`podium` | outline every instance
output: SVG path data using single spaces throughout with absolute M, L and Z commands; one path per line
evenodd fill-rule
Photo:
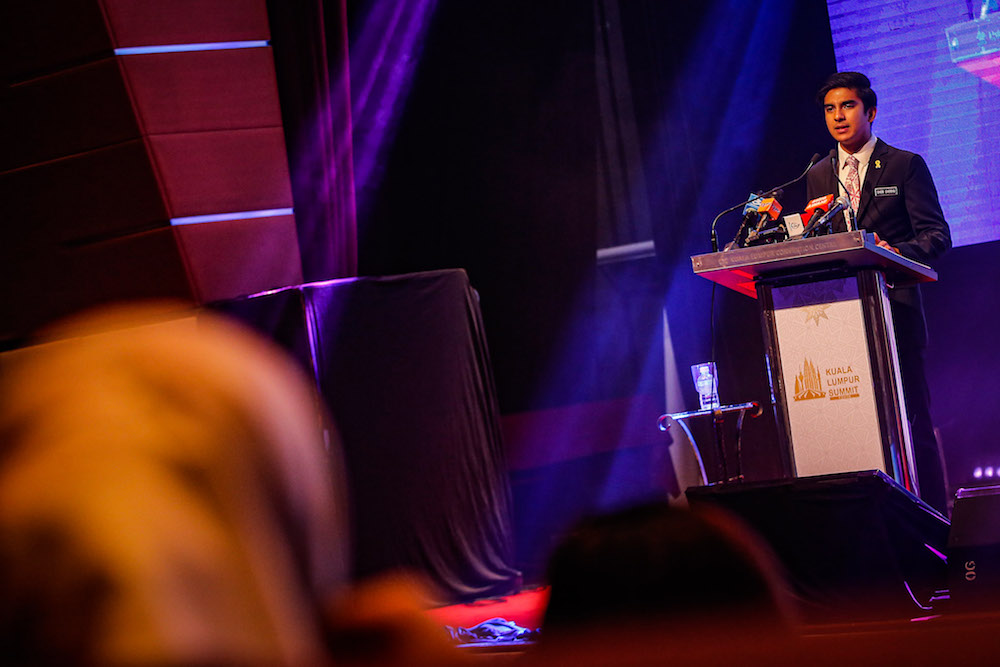
M 784 469 L 790 478 L 879 469 L 912 493 L 920 494 L 903 394 L 887 289 L 937 280 L 937 273 L 927 266 L 877 246 L 871 233 L 857 231 L 693 256 L 693 272 L 724 286 L 759 300 L 768 371 Z

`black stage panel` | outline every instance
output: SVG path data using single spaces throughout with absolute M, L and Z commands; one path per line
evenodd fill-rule
M 958 611 L 993 611 L 1000 605 L 1000 485 L 959 489 L 956 494 L 949 537 L 950 577 L 950 595 L 952 606 Z
M 918 617 L 932 613 L 928 604 L 933 594 L 947 586 L 947 564 L 945 557 L 949 526 L 948 520 L 878 470 L 756 483 L 715 485 L 689 488 L 686 493 L 692 507 L 707 504 L 719 506 L 742 518 L 768 542 L 782 564 L 805 623 L 841 622 Z
M 304 371 L 311 377 L 315 376 L 313 356 L 304 317 L 305 308 L 303 290 L 293 287 L 248 297 L 218 302 L 207 307 L 241 321 L 288 352 Z
M 463 270 L 445 270 L 400 276 L 361 278 L 312 283 L 214 305 L 216 309 L 239 318 L 287 349 L 314 378 L 332 415 L 342 441 L 352 522 L 353 571 L 357 579 L 402 568 L 425 574 L 448 601 L 468 600 L 512 592 L 520 584 L 520 573 L 514 569 L 510 490 L 494 381 L 476 293 Z

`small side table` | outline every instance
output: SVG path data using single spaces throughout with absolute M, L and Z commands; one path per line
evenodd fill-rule
M 699 447 L 687 423 L 688 419 L 710 416 L 714 419 L 716 445 L 720 464 L 721 482 L 725 483 L 743 481 L 743 476 L 741 466 L 740 434 L 745 416 L 750 412 L 751 419 L 762 415 L 762 409 L 759 403 L 754 401 L 744 403 L 721 406 L 717 408 L 675 413 L 662 414 L 657 421 L 658 428 L 662 431 L 667 431 L 670 427 L 670 420 L 679 424 L 692 444 L 704 485 L 709 485 L 709 481 Z M 725 453 L 725 440 L 723 425 L 725 415 L 737 412 L 737 468 L 733 477 L 729 476 Z

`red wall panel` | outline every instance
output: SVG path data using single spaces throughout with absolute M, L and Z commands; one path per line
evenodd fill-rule
M 292 207 L 292 199 L 271 48 L 255 48 L 113 56 L 114 47 L 148 46 L 266 40 L 269 36 L 265 0 L 43 0 L 31 3 L 2 3 L 7 55 L 0 66 L 5 75 L 3 97 L 11 119 L 0 131 L 0 201 L 4 201 L 6 242 L 0 245 L 4 297 L 0 304 L 0 339 L 19 336 L 49 319 L 95 303 L 124 298 L 172 296 L 200 300 L 228 298 L 302 281 L 294 221 L 289 215 L 170 228 L 170 218 Z
M 270 35 L 265 0 L 101 0 L 115 47 L 205 43 L 269 39 Z
M 282 127 L 281 112 L 277 92 L 271 48 L 249 48 L 216 51 L 125 56 L 120 58 L 139 120 L 144 132 L 154 134 L 267 127 Z
M 140 130 L 117 58 L 108 58 L 58 72 L 9 87 L 6 102 L 13 121 L 2 125 L 5 150 L 0 151 L 0 172 L 123 142 L 140 137 Z
M 6 101 L 9 117 L 15 121 L 0 126 L 5 150 L 0 153 L 0 172 L 138 138 L 142 132 L 152 134 L 282 126 L 276 85 L 262 85 L 275 80 L 271 49 L 254 48 L 202 52 L 140 55 L 104 59 L 10 86 Z
M 282 128 L 266 128 L 233 131 L 173 134 L 149 136 L 148 140 L 171 218 L 214 213 L 236 212 L 291 207 L 292 201 Z
M 7 80 L 21 80 L 60 67 L 78 64 L 95 58 L 110 56 L 113 48 L 100 4 L 95 0 L 36 0 L 26 1 L 6 0 L 0 3 L 0 23 L 3 27 L 3 55 L 0 59 L 0 71 Z
M 8 240 L 12 237 L 35 245 L 79 244 L 89 239 L 129 234 L 155 227 L 168 225 L 168 215 L 147 149 L 142 138 L 128 142 L 17 170 L 0 175 L 0 200 L 5 204 Z
M 201 303 L 221 300 L 249 294 L 269 288 L 302 283 L 302 277 L 294 217 L 288 215 L 271 218 L 227 221 L 177 226 L 173 228 L 180 249 L 183 255 L 196 300 Z
M 163 229 L 78 247 L 54 246 L 33 246 L 24 253 L 10 256 L 5 266 L 17 279 L 12 282 L 4 281 L 0 290 L 2 301 L 2 333 L 22 335 L 48 321 L 89 306 L 123 300 L 162 297 L 195 298 L 171 229 Z

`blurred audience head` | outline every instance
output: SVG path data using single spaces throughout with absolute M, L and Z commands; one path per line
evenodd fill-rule
M 347 577 L 347 544 L 338 444 L 324 425 L 313 387 L 285 355 L 245 329 L 211 314 L 178 311 L 177 305 L 118 306 L 77 317 L 50 332 L 49 341 L 7 354 L 0 372 L 0 651 L 6 663 L 195 664 L 317 664 L 325 656 L 320 618 L 323 601 L 341 593 Z
M 549 563 L 550 599 L 543 624 L 545 635 L 570 633 L 600 625 L 616 626 L 670 622 L 682 627 L 725 619 L 728 629 L 740 625 L 782 630 L 791 623 L 776 565 L 768 550 L 745 525 L 720 512 L 672 507 L 664 502 L 634 507 L 581 521 L 557 547 Z

